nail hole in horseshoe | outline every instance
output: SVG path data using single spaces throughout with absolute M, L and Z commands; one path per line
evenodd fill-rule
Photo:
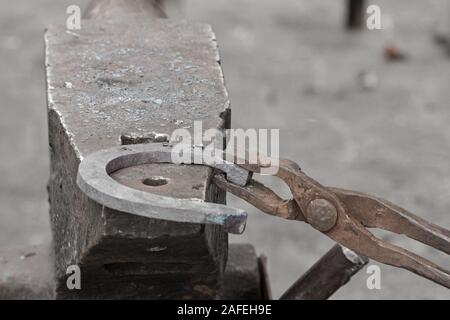
M 156 176 L 154 177 L 146 178 L 142 180 L 142 183 L 147 186 L 156 187 L 162 186 L 168 184 L 168 179 L 167 179 L 163 177 Z

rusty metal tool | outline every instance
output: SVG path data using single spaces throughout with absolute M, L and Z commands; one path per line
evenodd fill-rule
M 393 204 L 381 199 L 362 193 L 336 188 L 325 187 L 305 174 L 296 163 L 289 160 L 280 160 L 279 169 L 276 175 L 286 183 L 292 192 L 293 199 L 286 201 L 264 185 L 252 179 L 244 186 L 237 185 L 227 180 L 223 174 L 216 174 L 213 181 L 221 188 L 230 192 L 266 213 L 286 219 L 301 221 L 305 222 L 343 246 L 379 262 L 406 269 L 446 287 L 450 289 L 450 272 L 428 260 L 418 255 L 392 244 L 376 238 L 367 228 L 378 228 L 407 236 L 430 246 L 445 253 L 450 254 L 450 231 L 428 222 L 421 218 Z M 260 173 L 263 165 L 251 165 L 245 164 L 236 164 L 250 172 Z

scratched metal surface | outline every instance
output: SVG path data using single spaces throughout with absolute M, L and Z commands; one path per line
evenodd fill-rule
M 281 128 L 281 154 L 299 162 L 307 173 L 325 184 L 356 189 L 384 197 L 434 222 L 450 228 L 450 131 L 448 124 L 450 117 L 448 84 L 450 76 L 450 61 L 432 39 L 435 14 L 421 15 L 422 12 L 438 12 L 437 1 L 427 0 L 378 1 L 391 28 L 382 32 L 366 32 L 362 34 L 345 34 L 341 29 L 343 1 L 307 1 L 235 0 L 232 5 L 228 0 L 186 0 L 184 12 L 190 18 L 211 23 L 218 38 L 225 75 L 233 109 L 233 127 Z M 75 1 L 27 0 L 0 1 L 0 106 L 2 113 L 0 120 L 0 245 L 45 243 L 49 228 L 45 183 L 48 177 L 48 166 L 42 33 L 45 24 L 65 22 L 65 8 Z M 243 236 L 233 237 L 236 242 L 250 241 L 269 257 L 269 268 L 275 298 L 333 244 L 305 225 L 275 220 L 251 210 L 249 224 Z M 449 291 L 404 271 L 382 266 L 382 291 L 369 291 L 365 285 L 367 275 L 363 271 L 334 297 L 339 298 L 430 298 L 450 299 Z M 389 42 L 398 43 L 411 58 L 403 63 L 387 64 L 382 57 L 382 47 Z M 428 248 L 399 239 L 397 242 L 448 267 L 448 259 L 432 253 Z M 375 75 L 379 84 L 371 90 L 363 89 L 358 75 L 362 73 Z M 229 203 L 251 209 L 235 199 Z M 393 239 L 389 234 L 384 234 L 385 239 Z M 87 1 L 76 1 L 82 5 Z
M 120 145 L 120 136 L 124 134 L 143 134 L 153 131 L 159 134 L 170 134 L 177 129 L 185 129 L 192 130 L 194 120 L 202 121 L 204 128 L 222 128 L 224 120 L 219 116 L 226 111 L 229 105 L 228 96 L 224 89 L 222 75 L 213 34 L 209 26 L 204 24 L 161 20 L 153 24 L 146 19 L 135 19 L 135 23 L 131 24 L 114 20 L 105 20 L 102 24 L 94 20 L 83 21 L 83 27 L 79 32 L 67 33 L 59 26 L 51 26 L 46 34 L 49 54 L 48 61 L 49 108 L 64 115 L 65 128 L 82 156 L 98 150 Z M 149 32 L 137 32 L 147 28 Z

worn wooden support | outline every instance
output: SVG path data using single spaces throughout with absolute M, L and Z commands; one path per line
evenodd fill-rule
M 264 263 L 257 256 L 255 250 L 251 244 L 230 244 L 228 260 L 224 277 L 223 285 L 219 293 L 219 298 L 226 300 L 258 300 L 270 298 L 270 288 Z
M 204 130 L 211 128 L 226 129 L 230 121 L 229 103 L 221 69 L 214 35 L 208 25 L 192 23 L 150 19 L 141 13 L 128 12 L 119 16 L 109 15 L 107 19 L 83 20 L 81 31 L 67 32 L 63 26 L 51 26 L 45 35 L 48 97 L 48 116 L 51 163 L 51 176 L 49 182 L 50 210 L 55 252 L 57 298 L 213 298 L 217 295 L 225 267 L 227 252 L 227 234 L 219 227 L 148 219 L 112 210 L 95 203 L 82 194 L 76 184 L 76 176 L 79 162 L 86 154 L 121 144 L 124 136 L 147 137 L 153 133 L 170 135 L 177 127 L 192 131 L 193 121 L 201 120 Z M 128 168 L 114 174 L 116 179 L 128 180 L 133 186 L 151 176 L 163 176 L 170 182 L 162 187 L 147 187 L 147 191 L 174 197 L 198 198 L 205 201 L 224 202 L 225 194 L 210 184 L 211 170 L 205 167 L 196 167 L 158 164 Z M 74 264 L 79 265 L 82 272 L 82 290 L 68 290 L 66 286 L 66 268 Z
M 53 248 L 49 242 L 39 246 L 24 246 L 5 249 L 0 249 L 0 300 L 20 299 L 47 300 L 55 299 L 55 288 Z M 226 268 L 222 278 L 221 285 L 216 298 L 237 300 L 244 299 L 258 300 L 259 299 L 271 299 L 268 277 L 262 257 L 258 257 L 253 247 L 248 244 L 230 244 Z
M 328 252 L 302 276 L 281 296 L 280 300 L 322 300 L 327 299 L 344 285 L 350 281 L 351 277 L 364 267 L 368 262 L 367 258 L 360 256 L 349 250 L 338 245 L 336 245 Z

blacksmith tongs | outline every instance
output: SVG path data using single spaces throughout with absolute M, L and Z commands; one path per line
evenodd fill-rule
M 384 200 L 362 193 L 335 188 L 325 187 L 303 173 L 297 164 L 289 160 L 280 160 L 279 169 L 276 175 L 286 183 L 292 192 L 293 200 L 284 200 L 264 185 L 252 179 L 244 186 L 229 182 L 223 174 L 216 174 L 213 181 L 220 187 L 243 199 L 266 213 L 283 218 L 305 222 L 343 246 L 379 262 L 406 269 L 446 287 L 450 289 L 450 272 L 424 258 L 404 249 L 379 239 L 365 228 L 377 228 L 404 235 L 428 245 L 450 255 L 450 231 L 430 223 L 403 209 Z M 260 173 L 264 165 L 257 165 L 239 164 L 238 166 L 250 172 Z

